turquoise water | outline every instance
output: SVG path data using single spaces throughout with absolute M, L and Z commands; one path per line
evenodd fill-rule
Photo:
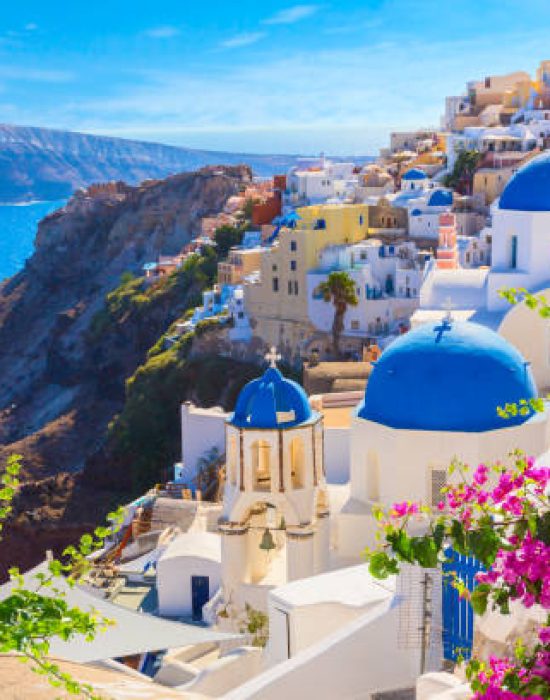
M 64 205 L 66 200 L 59 201 L 37 202 L 21 205 L 0 205 L 0 281 L 18 272 L 23 266 L 25 261 L 32 253 L 38 223 L 43 217 Z

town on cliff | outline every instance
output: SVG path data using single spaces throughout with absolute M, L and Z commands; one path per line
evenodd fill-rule
M 9 395 L 8 383 L 28 388 L 34 402 L 5 409 L 3 456 L 20 448 L 35 470 L 14 522 L 6 527 L 6 542 L 21 549 L 27 587 L 49 571 L 48 559 L 25 547 L 32 529 L 48 508 L 66 531 L 58 541 L 39 531 L 36 542 L 58 548 L 111 506 L 123 504 L 121 522 L 92 555 L 79 584 L 57 583 L 69 603 L 114 621 L 92 640 L 53 638 L 48 653 L 76 678 L 111 697 L 268 699 L 402 698 L 467 700 L 477 690 L 461 670 L 461 660 L 507 654 L 515 638 L 532 645 L 548 610 L 539 590 L 535 605 L 513 607 L 508 617 L 493 609 L 475 621 L 470 594 L 485 561 L 463 548 L 426 566 L 412 554 L 389 577 L 377 578 L 363 551 L 379 547 L 381 511 L 390 509 L 424 537 L 421 504 L 446 514 L 454 505 L 444 496 L 458 481 L 449 464 L 486 465 L 525 454 L 541 499 L 550 477 L 550 407 L 544 399 L 550 388 L 548 320 L 550 297 L 550 61 L 543 61 L 532 76 L 522 71 L 470 81 L 462 95 L 446 97 L 440 127 L 392 133 L 388 147 L 366 164 L 326 157 L 302 157 L 287 171 L 271 177 L 256 177 L 247 166 L 215 166 L 134 187 L 117 182 L 84 187 L 41 225 L 35 254 L 21 274 L 8 281 L 2 304 L 6 374 L 0 394 Z M 64 445 L 65 477 L 47 471 L 48 432 L 37 429 L 32 440 L 14 439 L 18 410 L 27 424 L 51 411 L 50 439 Z M 37 302 L 47 288 L 56 326 L 48 329 Z M 20 341 L 6 334 L 23 312 L 33 323 Z M 11 596 L 13 581 L 0 588 L 0 603 Z M 49 350 L 45 362 L 34 362 L 45 346 Z M 62 387 L 53 402 L 50 384 Z M 462 593 L 449 570 L 464 581 Z M 65 436 L 82 428 L 81 440 Z

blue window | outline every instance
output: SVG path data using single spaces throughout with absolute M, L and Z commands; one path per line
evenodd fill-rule
M 363 220 L 363 215 L 360 215 L 359 218 L 359 224 L 362 225 L 363 225 L 364 219 Z
M 290 244 L 290 250 L 292 251 L 296 251 L 297 249 L 297 245 L 296 241 L 291 241 Z
M 511 238 L 511 251 L 510 264 L 510 268 L 515 269 L 517 266 L 517 236 L 513 235 Z
M 297 268 L 297 264 L 295 260 L 291 260 L 290 263 L 290 267 L 291 271 L 295 271 Z

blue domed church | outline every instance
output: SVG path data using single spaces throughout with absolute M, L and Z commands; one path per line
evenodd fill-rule
M 548 412 L 501 418 L 497 409 L 524 399 L 536 398 L 537 391 L 530 367 L 521 354 L 499 334 L 479 324 L 455 320 L 448 315 L 436 323 L 426 323 L 393 342 L 376 363 L 368 383 L 363 402 L 358 406 L 353 420 L 350 439 L 350 498 L 339 517 L 338 534 L 339 548 L 343 554 L 351 555 L 360 531 L 371 541 L 375 528 L 370 509 L 374 503 L 388 504 L 409 499 L 437 505 L 440 499 L 440 489 L 446 480 L 448 467 L 455 458 L 474 466 L 481 462 L 501 459 L 518 447 L 536 455 L 545 451 L 548 438 Z
M 286 582 L 311 576 L 328 569 L 330 526 L 324 464 L 322 416 L 311 408 L 307 395 L 299 384 L 283 376 L 275 365 L 276 356 L 274 350 L 267 356 L 271 363 L 262 376 L 248 383 L 239 395 L 233 415 L 228 419 L 226 427 L 226 478 L 220 531 L 222 539 L 222 574 L 224 599 L 241 608 L 248 602 L 251 586 L 256 592 L 256 597 L 264 602 L 269 588 Z

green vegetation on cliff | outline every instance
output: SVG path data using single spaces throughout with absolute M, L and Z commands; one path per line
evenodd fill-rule
M 156 311 L 160 311 L 164 322 L 172 322 L 186 311 L 200 304 L 202 291 L 213 285 L 216 279 L 218 256 L 213 248 L 205 248 L 201 254 L 191 255 L 180 268 L 168 275 L 150 283 L 143 277 L 137 278 L 128 274 L 122 276 L 120 285 L 107 295 L 104 307 L 97 313 L 92 322 L 90 332 L 90 338 L 92 342 L 100 340 L 104 334 L 117 329 L 121 325 L 133 320 L 137 324 L 150 320 Z
M 116 462 L 127 466 L 132 491 L 138 493 L 172 475 L 166 470 L 180 458 L 180 404 L 186 400 L 192 400 L 202 406 L 222 405 L 226 410 L 233 406 L 239 391 L 245 383 L 260 374 L 261 369 L 255 365 L 217 356 L 188 357 L 194 333 L 188 333 L 166 350 L 149 358 L 127 382 L 124 410 L 110 425 L 108 441 L 109 450 Z

